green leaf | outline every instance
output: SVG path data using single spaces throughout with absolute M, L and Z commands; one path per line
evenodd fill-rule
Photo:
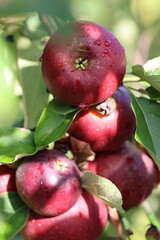
M 147 149 L 151 155 L 158 166 L 160 167 L 160 149 L 159 145 L 160 133 L 160 104 L 156 102 L 142 97 L 138 98 L 131 94 L 132 102 L 132 107 L 135 113 L 137 121 L 137 129 L 135 135 L 135 139 Z
M 131 74 L 132 74 L 138 77 L 142 80 L 147 82 L 154 88 L 158 91 L 160 92 L 160 76 L 159 71 L 150 71 L 144 70 L 144 67 L 140 65 L 134 65 L 133 67 L 132 65 L 132 70 Z
M 0 194 L 0 239 L 3 240 L 8 240 L 12 238 L 18 231 L 20 231 L 26 222 L 28 218 L 28 214 L 29 210 L 28 206 L 22 201 L 17 192 L 10 192 L 6 193 Z
M 32 154 L 36 152 L 36 148 L 34 142 L 33 132 L 29 131 L 31 130 L 20 128 L 10 128 L 6 129 L 0 129 L 0 162 L 3 163 L 10 163 L 14 161 L 16 156 L 20 154 Z
M 48 101 L 48 94 L 43 80 L 42 77 L 41 69 L 39 59 L 42 53 L 42 51 L 38 48 L 39 42 L 40 41 L 35 40 L 31 40 L 27 38 L 23 37 L 19 37 L 17 40 L 17 44 L 18 54 L 19 59 L 18 63 L 20 74 L 20 82 L 23 92 L 23 96 L 22 94 L 23 99 L 24 119 L 24 127 L 27 128 L 31 129 L 35 127 L 42 112 L 44 108 Z
M 143 67 L 144 67 L 145 73 L 146 75 L 151 76 L 156 75 L 160 75 L 160 56 L 158 57 L 157 57 L 146 62 Z
M 0 56 L 1 54 L 0 61 L 0 128 L 8 127 L 12 127 L 15 122 L 20 121 L 23 117 L 22 108 L 21 110 L 20 104 L 21 104 L 20 100 L 16 95 L 16 89 L 19 88 L 18 81 L 17 57 L 16 46 L 14 42 L 9 42 L 1 33 L 0 35 Z
M 79 109 L 80 108 L 75 107 L 71 107 L 71 106 L 61 102 L 57 99 L 53 99 L 52 101 L 48 103 L 48 104 L 44 110 L 36 127 L 35 132 L 35 136 L 34 134 L 36 146 L 41 147 L 46 146 L 50 143 L 59 139 L 64 135 L 72 121 L 76 113 Z
M 22 35 L 24 35 L 28 37 L 28 38 L 34 40 L 32 39 L 37 39 L 37 40 L 42 38 L 48 34 L 46 27 L 41 21 L 37 12 L 32 12 L 27 18 L 24 22 L 23 24 Z M 43 43 L 43 49 L 45 45 Z M 40 42 L 39 45 L 41 42 L 40 40 Z
M 153 88 L 153 87 L 149 87 L 145 89 L 145 93 L 146 91 L 148 95 L 151 100 L 155 100 L 156 101 L 160 100 L 160 92 Z
M 46 92 L 40 71 L 40 68 L 35 66 L 31 66 L 33 67 L 27 67 L 22 70 L 23 84 L 23 91 L 24 105 L 25 117 L 25 121 L 24 126 L 27 128 L 31 129 L 35 127 L 41 114 L 43 110 L 43 109 L 47 103 L 48 99 L 48 93 Z
M 122 205 L 122 197 L 120 192 L 118 189 L 111 181 L 92 172 L 87 170 L 87 171 L 84 172 L 82 176 L 82 186 L 87 190 L 94 195 L 98 197 L 111 207 L 117 208 L 118 210 L 123 212 Z

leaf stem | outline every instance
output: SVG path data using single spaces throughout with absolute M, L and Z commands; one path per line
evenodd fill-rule
M 133 231 L 131 229 L 130 224 L 126 217 L 122 216 L 120 216 L 120 217 L 124 231 L 125 231 L 125 234 L 128 240 L 131 240 L 130 235 L 134 234 L 133 233 Z
M 124 81 L 124 83 L 133 83 L 142 82 L 146 81 L 141 79 L 139 80 L 134 80 Z
M 128 86 L 127 87 L 129 89 L 140 93 L 142 92 L 138 89 Z

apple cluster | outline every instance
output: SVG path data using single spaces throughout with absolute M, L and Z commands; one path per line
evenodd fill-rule
M 32 156 L 25 157 L 16 171 L 16 184 L 18 193 L 31 210 L 29 219 L 22 231 L 25 240 L 30 240 L 28 239 L 36 240 L 81 239 L 91 240 L 96 238 L 102 233 L 108 218 L 108 210 L 106 206 L 103 202 L 81 188 L 81 180 L 80 171 L 77 166 L 76 163 L 59 150 L 51 150 L 45 149 Z
M 10 191 L 17 191 L 25 203 L 29 206 L 30 210 L 29 218 L 21 232 L 25 240 L 96 240 L 101 235 L 108 220 L 108 207 L 101 200 L 82 188 L 81 177 L 82 171 L 89 170 L 112 181 L 118 188 L 122 194 L 123 202 L 123 209 L 128 210 L 141 204 L 150 194 L 154 188 L 158 185 L 160 178 L 158 169 L 152 160 L 145 151 L 133 143 L 132 138 L 136 128 L 136 119 L 133 111 L 131 107 L 131 100 L 129 91 L 123 85 L 123 80 L 126 69 L 126 61 L 124 49 L 114 35 L 107 29 L 99 24 L 88 21 L 76 21 L 67 24 L 57 30 L 50 39 L 46 45 L 41 58 L 43 78 L 47 88 L 52 95 L 59 100 L 67 104 L 74 106 L 78 106 L 80 109 L 67 131 L 68 137 L 65 136 L 54 144 L 54 149 L 44 149 L 31 156 L 27 156 L 22 158 L 19 165 L 16 170 L 10 168 L 4 165 L 0 165 L 0 193 Z M 59 144 L 64 144 L 72 151 L 73 159 L 66 156 L 63 152 L 55 147 Z M 94 159 L 88 160 L 83 153 L 82 145 L 89 146 L 87 153 L 94 152 Z M 76 149 L 74 142 L 78 143 Z
M 95 154 L 95 158 L 93 162 L 88 162 L 88 169 L 112 181 L 120 189 L 123 199 L 123 208 L 126 210 L 137 206 L 150 194 L 153 189 L 159 182 L 159 172 L 152 160 L 144 151 L 139 149 L 131 140 L 136 128 L 136 119 L 133 111 L 131 107 L 131 100 L 129 91 L 123 85 L 123 80 L 126 69 L 126 59 L 124 49 L 120 43 L 116 38 L 109 30 L 98 24 L 87 21 L 77 21 L 68 24 L 59 29 L 48 42 L 42 55 L 42 72 L 45 84 L 52 95 L 56 98 L 68 104 L 75 106 L 79 106 L 81 110 L 79 111 L 68 130 L 69 135 L 74 138 L 89 144 L 90 148 Z
M 84 189 L 82 189 L 80 171 L 76 163 L 59 150 L 50 150 L 46 149 L 40 151 L 34 155 L 25 157 L 20 160 L 20 163 L 16 169 L 6 165 L 0 165 L 0 194 L 7 192 L 17 192 L 22 199 L 30 208 L 29 217 L 24 227 L 22 228 L 21 233 L 25 240 L 57 240 L 62 239 L 67 240 L 71 239 L 80 240 L 95 240 L 100 236 L 103 231 L 108 219 L 108 209 L 105 203 L 98 198 L 94 196 Z

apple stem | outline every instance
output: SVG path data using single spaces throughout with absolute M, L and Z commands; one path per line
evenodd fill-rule
M 96 111 L 102 115 L 109 115 L 116 110 L 117 106 L 116 99 L 115 101 L 114 97 L 109 97 L 109 98 L 99 104 L 95 105 L 95 107 L 92 107 L 96 109 Z
M 75 62 L 75 67 L 76 69 L 80 69 L 85 70 L 86 66 L 87 66 L 88 60 L 85 58 L 80 57 L 76 59 Z

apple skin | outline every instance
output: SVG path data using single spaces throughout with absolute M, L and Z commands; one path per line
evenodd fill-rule
M 149 156 L 147 155 L 131 142 L 127 141 L 120 149 L 114 152 L 100 152 L 96 153 L 95 161 L 91 162 L 88 162 L 88 166 L 87 169 L 92 171 L 97 174 L 108 179 L 114 183 L 120 191 L 122 195 L 123 201 L 123 209 L 128 210 L 139 205 L 149 196 L 152 191 L 159 183 L 160 177 L 160 173 L 157 167 Z
M 88 21 L 75 21 L 67 24 L 58 29 L 47 43 L 42 55 L 40 59 L 42 63 L 42 70 L 43 78 L 47 88 L 54 97 L 70 105 L 84 107 L 96 104 L 106 99 L 114 93 L 121 84 L 126 70 L 126 60 L 124 50 L 120 43 L 110 31 L 104 27 L 96 23 Z
M 74 205 L 81 193 L 81 185 L 80 174 L 79 170 L 77 166 L 72 160 L 67 157 L 61 152 L 53 149 L 54 150 L 43 150 L 39 152 L 34 155 L 26 157 L 24 159 L 17 169 L 16 174 L 16 180 L 17 190 L 19 194 L 26 204 L 34 211 L 40 214 L 48 216 L 55 216 L 63 213 L 69 209 Z
M 92 195 L 87 191 L 83 190 L 82 195 L 78 199 L 75 205 L 69 210 L 63 214 L 55 217 L 50 217 L 50 218 L 39 215 L 32 211 L 31 210 L 29 219 L 26 224 L 22 230 L 22 234 L 25 240 L 84 240 L 96 240 L 100 236 L 103 231 L 108 219 L 108 210 L 106 205 L 99 199 Z
M 76 117 L 70 126 L 68 132 L 71 136 L 76 138 L 82 141 L 89 143 L 93 151 L 99 151 L 114 150 L 119 149 L 121 145 L 133 135 L 136 127 L 136 121 L 135 116 L 132 109 L 130 105 L 131 101 L 129 91 L 124 87 L 119 87 L 117 91 L 112 95 L 116 102 L 116 109 L 108 115 L 102 115 L 95 110 L 91 107 L 86 110 L 82 110 L 78 113 Z
M 2 193 L 9 192 L 13 192 L 17 191 L 16 187 L 15 178 L 15 169 L 13 169 L 5 165 L 0 165 L 0 194 Z

